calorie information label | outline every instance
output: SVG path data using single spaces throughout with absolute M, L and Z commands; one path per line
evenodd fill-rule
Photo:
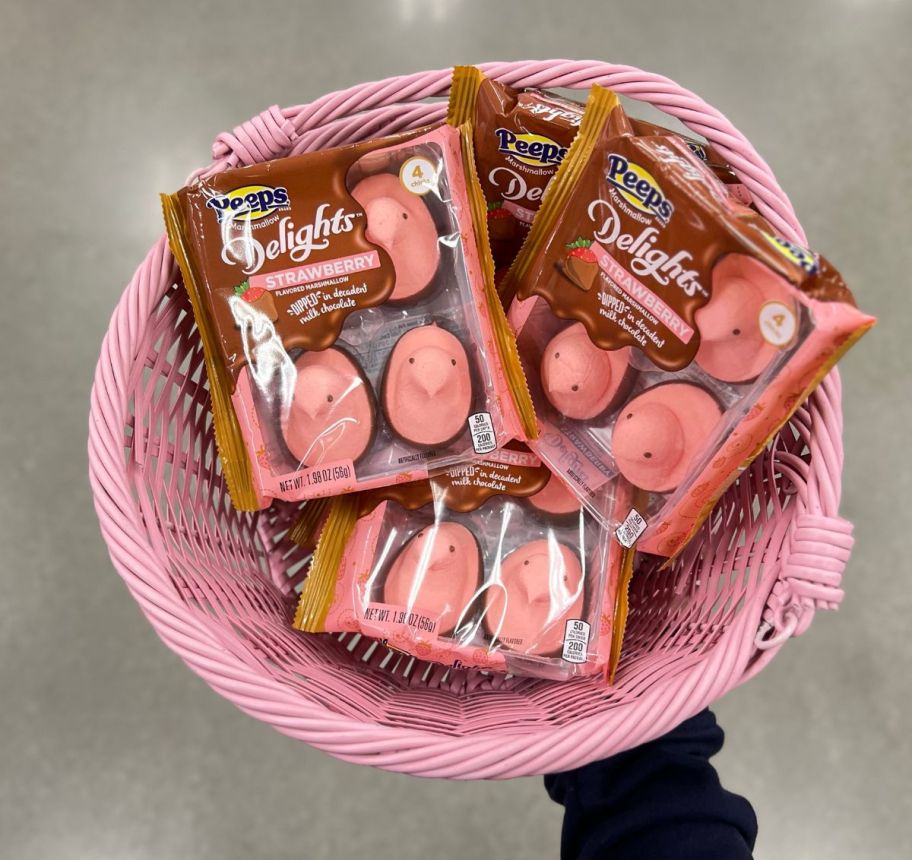
M 626 518 L 616 530 L 616 536 L 619 542 L 627 549 L 631 548 L 646 528 L 647 524 L 646 520 L 635 508 L 631 508 Z
M 589 634 L 590 626 L 584 621 L 570 619 L 564 628 L 564 649 L 561 657 L 569 663 L 585 663 L 589 655 Z
M 487 412 L 480 412 L 469 416 L 468 422 L 474 450 L 478 454 L 486 454 L 496 449 L 496 439 L 491 415 Z
M 588 646 L 590 634 L 590 624 L 581 620 L 571 620 L 566 621 L 562 657 L 564 661 L 575 663 L 585 663 L 588 656 Z

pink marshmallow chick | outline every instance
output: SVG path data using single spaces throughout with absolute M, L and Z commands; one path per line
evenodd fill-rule
M 303 465 L 310 466 L 344 460 L 355 461 L 365 453 L 372 440 L 375 424 L 374 408 L 369 386 L 356 363 L 347 353 L 334 347 L 321 351 L 305 352 L 295 362 L 297 373 L 292 401 L 282 423 L 282 432 L 289 451 Z
M 383 248 L 391 258 L 395 269 L 396 282 L 389 299 L 395 301 L 414 298 L 428 287 L 438 267 L 440 255 L 437 229 L 429 211 L 421 197 L 407 190 L 396 175 L 382 173 L 362 179 L 351 191 L 351 195 L 364 209 L 367 223 L 366 237 L 370 242 Z
M 580 500 L 575 496 L 561 479 L 552 474 L 547 483 L 542 489 L 528 498 L 529 503 L 538 510 L 546 514 L 559 517 L 578 514 L 581 508 Z
M 440 635 L 451 633 L 479 587 L 481 562 L 479 546 L 471 532 L 461 524 L 444 522 L 423 528 L 407 542 L 393 562 L 384 584 L 383 595 L 384 602 L 422 613 L 438 621 L 436 632 Z
M 794 309 L 794 302 L 787 282 L 759 261 L 742 254 L 729 254 L 714 266 L 712 277 L 712 296 L 709 302 L 695 313 L 695 323 L 702 339 L 695 360 L 702 369 L 712 376 L 723 381 L 737 383 L 754 379 L 769 365 L 782 349 L 770 343 L 763 336 L 760 323 L 761 310 L 767 302 L 776 301 Z
M 579 559 L 572 550 L 552 539 L 540 539 L 524 545 L 510 553 L 502 562 L 500 584 L 486 589 L 485 626 L 490 636 L 497 636 L 498 645 L 515 652 L 544 656 L 561 652 L 567 620 L 581 618 L 584 600 L 583 575 Z
M 458 338 L 435 324 L 413 328 L 398 340 L 388 360 L 384 380 L 382 398 L 384 412 L 394 432 L 409 443 L 428 446 L 439 445 L 455 439 L 465 429 L 472 402 L 472 383 L 466 351 Z
M 554 336 L 545 348 L 541 364 L 541 378 L 545 395 L 554 408 L 567 417 L 579 420 L 591 419 L 601 414 L 612 405 L 621 391 L 629 368 L 629 347 L 616 350 L 603 350 L 592 343 L 582 323 L 575 323 Z
M 612 434 L 612 451 L 619 471 L 632 484 L 646 491 L 663 493 L 672 491 L 683 481 L 696 457 L 704 450 L 722 416 L 720 405 L 705 389 L 690 383 L 664 383 L 646 390 L 623 406 Z

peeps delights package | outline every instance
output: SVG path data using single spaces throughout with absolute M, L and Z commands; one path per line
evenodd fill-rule
M 492 252 L 496 270 L 505 272 L 521 248 L 533 218 L 538 209 L 546 186 L 555 172 L 577 132 L 582 116 L 582 105 L 539 90 L 520 91 L 488 78 L 474 66 L 457 66 L 454 70 L 449 103 L 448 120 L 456 125 L 470 121 L 479 179 L 487 202 L 487 218 Z
M 604 670 L 619 652 L 624 623 L 621 593 L 630 556 L 583 508 L 577 498 L 527 449 L 512 444 L 482 461 L 456 467 L 430 479 L 333 499 L 295 615 L 295 627 L 310 632 L 357 632 L 378 639 L 399 650 L 436 663 L 560 679 Z
M 454 69 L 449 106 L 449 121 L 455 124 L 470 122 L 479 177 L 487 203 L 487 219 L 494 262 L 498 272 L 505 272 L 519 251 L 542 200 L 546 186 L 560 165 L 578 131 L 583 113 L 583 104 L 537 89 L 518 90 L 488 77 L 474 66 L 459 66 Z M 677 135 L 726 185 L 729 192 L 745 203 L 750 203 L 749 194 L 733 171 L 711 145 L 682 135 Z M 630 118 L 636 135 L 668 135 L 674 132 L 644 120 Z
M 436 469 L 482 456 L 535 427 L 513 338 L 494 290 L 482 195 L 475 175 L 469 130 L 443 124 L 387 138 L 225 171 L 197 181 L 162 200 L 171 247 L 179 263 L 203 340 L 219 452 L 233 504 L 244 511 L 264 507 L 271 499 L 302 500 L 417 479 Z
M 736 199 L 677 135 L 637 135 L 613 92 L 594 87 L 579 132 L 547 192 L 524 247 L 504 281 L 502 290 L 517 297 L 509 310 L 539 421 L 539 438 L 529 444 L 571 486 L 588 507 L 626 545 L 668 557 L 677 553 L 709 512 L 717 498 L 785 422 L 848 347 L 875 323 L 859 310 L 837 271 L 823 258 L 775 234 L 766 220 Z M 619 517 L 617 497 L 635 487 L 644 501 Z

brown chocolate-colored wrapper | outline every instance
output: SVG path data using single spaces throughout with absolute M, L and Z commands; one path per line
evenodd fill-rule
M 508 267 L 518 252 L 527 234 L 534 213 L 538 210 L 546 185 L 556 170 L 576 134 L 582 115 L 581 105 L 539 90 L 518 90 L 488 78 L 474 66 L 459 66 L 454 71 L 450 102 L 450 121 L 459 123 L 469 120 L 473 122 L 473 140 L 479 177 L 488 207 L 488 223 L 491 246 L 496 268 Z
M 231 169 L 195 181 L 161 200 L 171 247 L 178 261 L 203 345 L 219 454 L 232 503 L 240 510 L 260 510 L 272 497 L 294 501 L 332 492 L 347 492 L 397 481 L 405 463 L 416 463 L 424 471 L 457 461 L 473 452 L 466 433 L 460 434 L 459 446 L 419 458 L 364 466 L 364 450 L 350 461 L 305 463 L 291 453 L 284 430 L 297 382 L 297 351 L 319 352 L 335 345 L 352 314 L 352 329 L 363 311 L 405 301 L 394 294 L 398 275 L 391 251 L 379 236 L 371 238 L 367 204 L 358 190 L 366 177 L 384 177 L 394 187 L 411 191 L 415 208 L 437 232 L 437 240 L 411 252 L 413 259 L 426 262 L 423 286 L 408 295 L 405 313 L 445 281 L 464 296 L 447 293 L 464 338 L 474 325 L 483 337 L 476 345 L 485 359 L 473 361 L 473 374 L 488 381 L 479 389 L 493 419 L 500 444 L 534 430 L 534 421 L 512 336 L 496 294 L 488 244 L 483 193 L 476 179 L 469 124 L 459 128 L 443 124 L 349 145 Z M 463 263 L 441 251 L 440 230 L 452 233 L 457 223 Z M 439 177 L 460 199 L 460 206 L 431 191 Z M 406 233 L 420 230 L 404 211 L 398 223 Z M 416 162 L 407 179 L 401 173 L 412 158 Z M 313 475 L 310 470 L 325 466 L 335 470 Z M 518 413 L 526 413 L 522 430 L 518 429 Z M 377 429 L 376 413 L 371 414 L 371 433 Z M 398 310 L 383 319 L 401 321 Z
M 458 124 L 471 120 L 478 175 L 486 201 L 490 242 L 499 283 L 519 252 L 540 206 L 547 185 L 559 166 L 576 136 L 583 114 L 583 104 L 537 89 L 520 90 L 488 78 L 476 67 L 459 65 L 454 71 L 450 100 L 450 121 Z M 673 135 L 680 138 L 691 150 L 729 189 L 742 203 L 749 203 L 749 196 L 734 171 L 711 145 L 674 132 L 648 121 L 630 118 L 633 133 L 638 136 Z M 512 297 L 503 295 L 505 307 Z
M 595 113 L 587 114 L 600 129 L 582 142 L 589 151 L 574 160 L 547 201 L 519 258 L 500 286 L 501 296 L 544 297 L 558 318 L 582 321 L 592 342 L 604 350 L 638 346 L 661 370 L 681 370 L 693 361 L 701 341 L 694 314 L 711 299 L 711 272 L 717 261 L 731 253 L 747 253 L 818 301 L 852 301 L 851 294 L 837 271 L 824 259 L 775 235 L 769 223 L 755 211 L 734 201 L 721 183 L 680 137 L 671 133 L 640 136 L 616 98 L 594 100 Z M 590 288 L 599 271 L 596 254 L 603 245 L 620 265 L 623 277 L 632 272 L 647 280 L 655 269 L 667 283 L 660 296 L 663 309 L 653 305 L 652 336 L 644 337 L 642 327 L 622 325 L 606 319 L 604 291 Z M 629 296 L 615 284 L 618 301 L 629 301 Z M 682 336 L 681 320 L 693 333 Z M 663 255 L 663 249 L 688 249 Z
M 645 355 L 652 364 L 638 363 L 645 386 L 653 386 L 683 371 L 715 394 L 726 388 L 724 380 L 696 362 L 701 336 L 697 313 L 712 300 L 714 289 L 724 290 L 727 276 L 717 267 L 739 257 L 767 274 L 793 303 L 793 332 L 780 342 L 763 338 L 781 351 L 758 377 L 731 380 L 738 390 L 730 389 L 717 433 L 693 455 L 687 473 L 669 490 L 649 493 L 648 524 L 637 538 L 640 550 L 673 557 L 693 535 L 723 491 L 765 446 L 846 350 L 874 324 L 874 318 L 859 311 L 841 276 L 825 258 L 776 234 L 766 218 L 735 200 L 721 181 L 678 135 L 668 134 L 638 135 L 615 94 L 594 86 L 578 134 L 547 191 L 524 246 L 499 289 L 501 297 L 515 295 L 510 315 L 527 370 L 537 372 L 543 320 L 581 322 L 593 344 L 605 351 L 631 347 Z M 613 526 L 612 491 L 624 482 L 603 442 L 613 429 L 613 415 L 597 426 L 556 416 L 537 385 L 532 394 L 545 431 L 529 446 L 567 482 L 604 525 Z

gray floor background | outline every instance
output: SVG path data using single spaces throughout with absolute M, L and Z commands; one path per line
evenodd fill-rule
M 99 343 L 123 285 L 161 229 L 157 192 L 174 189 L 207 155 L 214 136 L 273 103 L 296 104 L 356 82 L 407 71 L 499 58 L 574 56 L 628 62 L 675 77 L 727 113 L 769 160 L 792 198 L 813 243 L 837 261 L 864 307 L 882 318 L 881 325 L 844 361 L 846 470 L 843 514 L 857 523 L 857 546 L 846 576 L 847 598 L 839 614 L 824 615 L 759 678 L 717 705 L 729 742 L 718 762 L 726 785 L 751 797 L 761 820 L 759 858 L 900 858 L 912 856 L 910 578 L 909 354 L 912 101 L 909 94 L 912 5 L 901 0 L 833 0 L 766 2 L 363 2 L 20 2 L 0 0 L 0 269 L 3 279 L 0 342 L 0 846 L 2 858 L 347 858 L 363 852 L 377 858 L 556 857 L 561 817 L 535 779 L 488 785 L 424 782 L 340 764 L 247 718 L 215 695 L 160 644 L 113 570 L 99 535 L 87 485 L 85 447 L 88 394 Z

